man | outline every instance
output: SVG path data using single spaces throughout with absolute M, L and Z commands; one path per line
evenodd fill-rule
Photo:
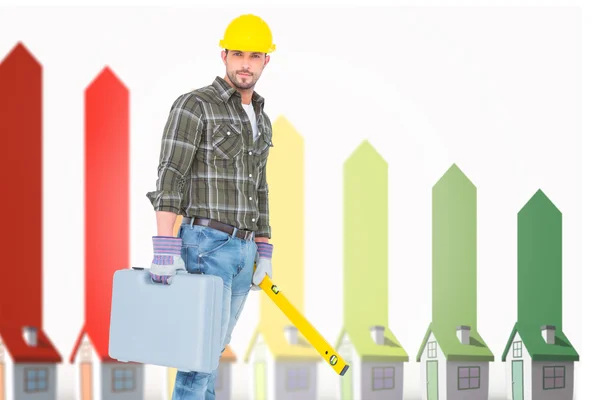
M 220 276 L 224 281 L 223 318 L 221 345 L 222 352 L 230 341 L 232 332 L 241 313 L 250 289 L 261 290 L 258 286 L 266 275 L 272 278 L 271 258 L 273 246 L 269 242 L 271 231 L 269 223 L 269 195 L 266 173 L 267 160 L 272 142 L 272 125 L 263 109 L 265 100 L 253 90 L 270 58 L 269 53 L 275 50 L 270 29 L 262 19 L 253 15 L 242 15 L 230 23 L 220 44 L 223 49 L 221 56 L 226 69 L 224 78 L 218 77 L 209 85 L 178 97 L 171 108 L 162 138 L 156 190 L 147 194 L 156 212 L 157 235 L 153 237 L 154 256 L 150 270 L 153 281 L 170 285 L 177 269 Z M 213 399 L 217 369 L 210 374 L 178 371 L 172 400 L 195 399 Z M 178 214 L 184 216 L 177 236 L 173 238 L 173 228 Z

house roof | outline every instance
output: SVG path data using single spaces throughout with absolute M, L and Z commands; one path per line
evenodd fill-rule
M 358 324 L 344 328 L 336 341 L 335 348 L 338 349 L 344 336 L 346 333 L 360 358 L 366 361 L 396 361 L 409 362 L 409 357 L 405 350 L 400 344 L 394 334 L 389 328 L 384 326 L 384 344 L 380 345 L 375 342 L 371 336 L 369 325 Z
M 274 324 L 261 324 L 255 331 L 252 337 L 244 358 L 244 362 L 248 362 L 259 335 L 263 336 L 266 346 L 276 360 L 287 360 L 318 361 L 322 359 L 320 355 L 316 350 L 299 331 L 298 334 L 298 344 L 290 344 L 286 339 L 284 330 L 279 328 Z
M 433 333 L 437 341 L 439 349 L 441 350 L 448 361 L 483 361 L 494 362 L 494 356 L 476 329 L 471 328 L 470 335 L 470 344 L 461 344 L 456 334 L 456 329 L 451 327 L 438 327 L 431 323 L 428 328 L 417 355 L 417 361 L 421 362 L 421 356 L 426 346 L 430 334 Z
M 543 338 L 541 331 L 541 326 L 537 326 L 532 324 L 527 324 L 516 322 L 502 355 L 502 361 L 505 362 L 507 354 L 518 331 L 523 343 L 533 361 L 579 361 L 579 355 L 570 342 L 563 331 L 557 328 L 555 332 L 555 344 L 548 344 Z
M 237 357 L 229 345 L 227 345 L 223 353 L 222 353 L 220 361 L 223 362 L 229 362 L 234 363 L 237 361 Z
M 84 336 L 87 332 L 90 343 L 98 355 L 101 361 L 105 363 L 116 362 L 120 362 L 108 356 L 108 344 L 106 349 L 106 353 L 101 353 L 94 340 L 89 334 L 86 330 L 84 326 L 80 332 L 75 342 L 75 344 L 70 355 L 69 360 L 70 363 L 74 363 L 80 346 Z M 222 355 L 220 360 L 226 362 L 237 362 L 237 357 L 229 345 L 227 345 Z M 138 364 L 133 362 L 129 363 Z
M 24 340 L 21 327 L 15 326 L 0 326 L 0 337 L 6 349 L 15 363 L 22 363 L 29 362 L 33 363 L 42 362 L 47 362 L 62 363 L 62 358 L 57 349 L 43 330 L 37 327 L 37 346 L 29 346 Z
M 98 338 L 91 334 L 87 330 L 85 325 L 80 332 L 76 340 L 69 359 L 69 363 L 74 363 L 77 355 L 77 352 L 79 348 L 84 335 L 87 334 L 89 339 L 90 343 L 94 349 L 98 356 L 101 362 L 119 362 L 108 355 L 108 332 L 106 335 L 106 339 L 103 334 Z

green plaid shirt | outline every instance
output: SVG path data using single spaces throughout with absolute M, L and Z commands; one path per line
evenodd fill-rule
M 271 237 L 271 228 L 269 222 L 269 193 L 266 175 L 267 160 L 272 143 L 272 128 L 270 120 L 264 112 L 264 99 L 255 91 L 252 98 L 259 134 L 254 142 L 251 123 L 241 103 L 241 95 L 221 77 L 216 77 L 212 84 L 182 95 L 176 99 L 171 108 L 162 137 L 156 190 L 146 194 L 156 211 L 167 211 L 189 217 L 202 217 L 214 219 L 242 229 L 255 231 L 257 237 Z

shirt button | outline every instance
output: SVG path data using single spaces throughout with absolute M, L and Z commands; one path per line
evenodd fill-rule
M 252 222 L 255 222 L 255 218 L 252 218 Z
M 249 155 L 252 155 L 252 151 L 251 152 L 250 150 Z
M 230 131 L 229 132 L 228 130 L 227 135 L 230 135 Z
M 252 177 L 252 174 L 249 174 L 249 177 Z

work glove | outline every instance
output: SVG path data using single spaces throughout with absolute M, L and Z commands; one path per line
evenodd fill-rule
M 185 270 L 185 265 L 181 256 L 182 244 L 182 239 L 177 237 L 161 236 L 152 236 L 154 255 L 150 270 L 150 275 L 153 282 L 164 284 L 171 284 L 173 277 L 176 273 L 177 270 Z
M 273 245 L 265 242 L 256 242 L 258 247 L 256 257 L 256 268 L 253 275 L 251 290 L 262 290 L 258 285 L 263 281 L 264 277 L 268 275 L 271 280 L 272 278 L 272 261 L 271 263 L 273 249 Z

